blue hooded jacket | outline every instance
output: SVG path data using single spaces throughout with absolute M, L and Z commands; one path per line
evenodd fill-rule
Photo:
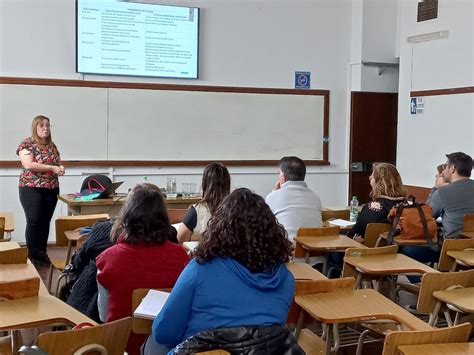
M 178 279 L 165 305 L 153 323 L 152 333 L 156 342 L 171 349 L 186 339 L 204 330 L 245 325 L 262 325 L 281 324 L 285 323 L 294 292 L 294 278 L 283 263 L 261 273 L 252 273 L 247 268 L 231 258 L 215 258 L 201 265 L 194 258 L 185 268 Z

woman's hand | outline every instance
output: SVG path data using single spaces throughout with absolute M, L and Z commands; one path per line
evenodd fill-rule
M 62 165 L 59 166 L 59 167 L 61 170 L 61 175 L 60 173 L 61 176 L 65 174 L 65 167 Z
M 356 241 L 361 244 L 364 244 L 364 238 L 360 237 L 362 236 L 356 235 L 352 238 Z
M 51 168 L 51 172 L 54 174 L 59 175 L 57 176 L 63 175 L 63 171 L 62 171 L 60 166 L 52 166 Z

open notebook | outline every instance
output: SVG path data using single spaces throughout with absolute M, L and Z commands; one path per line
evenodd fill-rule
M 136 309 L 133 315 L 138 318 L 155 319 L 159 312 L 160 312 L 169 296 L 170 293 L 151 289 L 147 294 L 142 300 L 140 304 Z
M 342 228 L 346 228 L 351 227 L 357 222 L 353 222 L 342 219 L 334 219 L 332 220 L 328 220 L 328 223 L 331 225 L 338 226 Z

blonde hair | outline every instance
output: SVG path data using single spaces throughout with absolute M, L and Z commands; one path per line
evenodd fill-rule
M 387 163 L 374 163 L 373 168 L 373 177 L 375 181 L 375 185 L 372 189 L 370 196 L 375 199 L 381 196 L 394 197 L 405 197 L 407 194 L 407 192 L 403 185 L 401 177 L 398 171 L 394 165 Z
M 37 144 L 41 144 L 41 140 L 38 135 L 37 132 L 37 127 L 40 122 L 44 120 L 46 120 L 50 123 L 50 119 L 48 117 L 41 115 L 37 115 L 39 116 L 34 117 L 31 127 L 32 131 L 32 136 Z M 45 139 L 46 143 L 54 143 L 52 142 L 51 131 L 50 132 L 49 136 Z

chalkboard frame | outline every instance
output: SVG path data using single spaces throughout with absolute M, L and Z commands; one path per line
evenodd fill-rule
M 323 96 L 324 100 L 323 131 L 323 135 L 321 144 L 323 145 L 323 160 L 305 160 L 306 164 L 311 165 L 330 165 L 328 158 L 328 140 L 325 138 L 329 137 L 329 104 L 330 90 L 296 89 L 266 88 L 193 85 L 164 84 L 150 83 L 119 82 L 55 79 L 16 77 L 0 77 L 0 84 L 44 86 L 83 87 L 125 89 L 155 90 L 191 91 L 214 92 L 237 93 L 273 94 L 292 95 L 308 95 Z M 93 160 L 67 160 L 63 162 L 65 166 L 70 166 L 124 167 L 185 166 L 203 166 L 213 162 L 209 160 Z M 229 166 L 263 166 L 276 165 L 279 160 L 222 160 L 221 162 Z M 0 167 L 18 167 L 20 162 L 4 160 L 0 162 Z

